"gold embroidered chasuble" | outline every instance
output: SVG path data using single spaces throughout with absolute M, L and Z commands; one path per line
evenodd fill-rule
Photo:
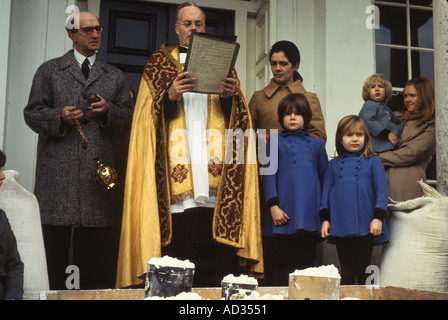
M 191 165 L 189 161 L 190 157 L 188 152 L 187 139 L 185 127 L 185 110 L 181 99 L 177 104 L 177 106 L 173 120 L 169 121 L 168 132 L 167 136 L 168 142 L 169 167 L 170 179 L 171 203 L 178 203 L 194 197 Z M 208 163 L 208 175 L 210 190 L 210 195 L 216 196 L 222 170 L 223 155 L 225 154 L 225 146 L 224 141 L 226 125 L 223 112 L 221 106 L 219 95 L 208 95 L 208 113 L 206 132 Z
M 178 104 L 176 112 L 182 113 L 165 127 L 163 98 L 177 74 L 183 69 L 179 61 L 179 46 L 164 44 L 150 57 L 145 67 L 136 102 L 129 147 L 123 213 L 118 262 L 116 287 L 121 288 L 141 284 L 145 279 L 149 258 L 161 256 L 161 248 L 169 244 L 171 239 L 171 219 L 170 204 L 191 197 L 189 166 L 187 162 L 175 163 L 169 160 L 172 151 L 183 159 L 188 159 L 188 150 L 182 146 L 187 141 L 185 136 L 169 142 L 172 130 L 185 128 L 182 102 Z M 225 135 L 221 135 L 225 124 L 218 95 L 210 95 L 209 100 L 207 128 L 212 129 L 208 136 L 209 176 L 211 193 L 216 192 L 216 203 L 213 222 L 213 235 L 215 240 L 236 248 L 240 267 L 245 273 L 255 277 L 261 277 L 263 273 L 263 263 L 258 189 L 258 168 L 255 155 L 256 151 L 253 135 L 243 140 L 244 146 L 243 156 L 236 140 L 235 135 L 230 139 L 233 143 L 227 152 L 224 145 Z M 238 80 L 237 88 L 233 97 L 231 114 L 228 129 L 232 132 L 251 132 L 252 126 L 246 99 Z M 229 153 L 230 149 L 230 161 L 224 161 L 225 152 Z

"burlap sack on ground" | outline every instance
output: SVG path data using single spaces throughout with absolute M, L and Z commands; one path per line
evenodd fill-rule
M 448 293 L 448 198 L 440 194 L 433 188 L 423 182 L 419 182 L 424 192 L 424 196 L 404 202 L 394 202 L 388 206 L 389 214 L 388 225 L 391 241 L 383 250 L 380 267 L 380 286 L 391 286 L 428 291 Z
M 24 265 L 24 300 L 38 300 L 40 297 L 40 291 L 49 291 L 49 286 L 46 259 L 42 233 L 39 206 L 35 196 L 24 188 L 18 183 L 19 173 L 13 170 L 5 170 L 4 173 L 6 177 L 0 190 L 0 208 L 4 210 L 10 223 L 17 241 L 18 250 Z

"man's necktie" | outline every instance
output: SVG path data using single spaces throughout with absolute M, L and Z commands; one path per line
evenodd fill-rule
M 82 71 L 86 79 L 88 78 L 90 69 L 89 64 L 89 60 L 86 58 L 83 63 L 82 66 Z

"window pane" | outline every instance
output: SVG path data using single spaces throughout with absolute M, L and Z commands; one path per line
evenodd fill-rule
M 428 77 L 434 84 L 434 53 L 430 52 L 412 51 L 412 77 L 419 77 L 423 76 Z
M 385 2 L 396 3 L 405 4 L 406 2 L 406 0 L 384 0 L 381 2 Z
M 376 46 L 376 72 L 384 74 L 391 82 L 393 87 L 403 87 L 405 83 L 408 79 L 408 69 L 407 54 L 406 50 L 396 49 L 386 47 Z
M 400 45 L 407 45 L 406 20 L 406 12 L 405 8 L 401 8 L 381 5 L 377 7 L 379 7 L 380 11 L 380 29 L 375 31 L 376 42 L 378 43 Z
M 411 45 L 415 47 L 433 48 L 434 45 L 433 40 L 433 22 L 432 11 L 411 9 L 410 13 L 411 17 Z
M 410 5 L 415 5 L 422 6 L 433 7 L 433 1 L 431 0 L 410 0 Z
M 394 111 L 403 111 L 404 107 L 404 99 L 403 92 L 401 91 L 394 91 L 392 97 L 389 101 L 388 105 L 391 110 Z

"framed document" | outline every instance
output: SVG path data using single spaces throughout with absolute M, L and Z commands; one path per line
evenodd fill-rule
M 184 71 L 188 72 L 188 76 L 197 78 L 194 92 L 213 94 L 224 94 L 221 86 L 221 82 L 231 75 L 236 61 L 240 45 L 236 41 L 236 37 L 232 36 L 223 36 L 200 33 L 193 33 L 191 37 L 184 67 Z

